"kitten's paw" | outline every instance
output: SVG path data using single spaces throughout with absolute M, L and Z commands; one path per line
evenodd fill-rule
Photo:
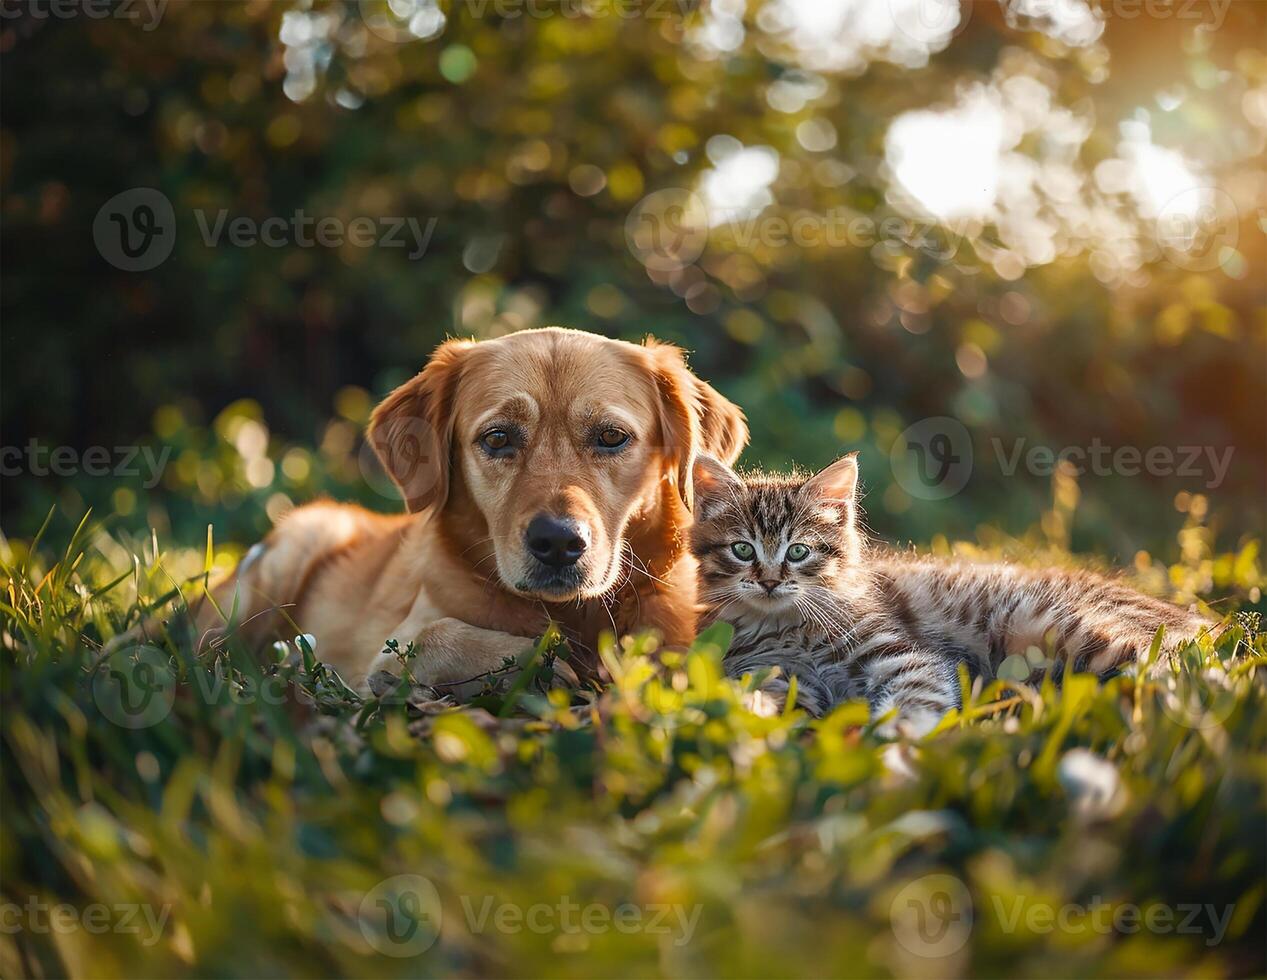
M 926 708 L 909 708 L 901 709 L 895 712 L 891 706 L 887 712 L 875 712 L 884 719 L 874 727 L 875 733 L 885 739 L 894 740 L 901 738 L 912 740 L 918 740 L 936 728 L 945 714 Z
M 876 724 L 873 729 L 874 733 L 883 739 L 893 741 L 897 740 L 899 736 L 898 723 L 898 718 L 895 716 L 886 719 Z
M 895 786 L 908 785 L 917 781 L 918 777 L 913 761 L 911 747 L 902 743 L 894 742 L 886 746 L 881 752 L 881 757 L 884 768 L 890 782 Z
M 743 695 L 742 702 L 745 708 L 757 716 L 769 718 L 776 717 L 782 713 L 784 705 L 784 700 L 782 696 L 758 689 Z
M 918 740 L 936 728 L 945 714 L 931 709 L 925 709 L 921 708 L 902 712 L 897 719 L 899 732 L 905 737 L 912 740 Z

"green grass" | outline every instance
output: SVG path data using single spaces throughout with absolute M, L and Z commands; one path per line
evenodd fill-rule
M 688 654 L 656 654 L 646 637 L 602 651 L 615 682 L 602 695 L 549 688 L 550 642 L 523 659 L 528 669 L 461 709 L 394 696 L 362 701 L 319 663 L 320 649 L 279 650 L 265 662 L 232 645 L 199 656 L 177 632 L 163 653 L 105 656 L 100 645 L 159 601 L 194 595 L 208 559 L 194 550 L 129 562 L 127 548 L 86 524 L 59 554 L 35 543 L 6 545 L 1 666 L 4 768 L 0 972 L 3 976 L 495 976 L 1213 976 L 1262 974 L 1267 930 L 1267 641 L 1236 624 L 1219 641 L 1192 648 L 1156 677 L 1069 678 L 1062 689 L 998 683 L 971 691 L 965 709 L 918 745 L 885 743 L 868 726 L 865 705 L 847 705 L 817 722 L 794 710 L 763 720 L 740 706 L 744 683 L 721 679 L 722 633 L 702 637 Z M 1252 547 L 1159 571 L 1177 592 L 1259 597 L 1257 552 Z M 121 714 L 119 674 L 157 694 L 138 715 Z

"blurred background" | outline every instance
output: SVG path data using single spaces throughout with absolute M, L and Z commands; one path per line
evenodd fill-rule
M 3 296 L 3 530 L 10 539 L 30 538 L 53 506 L 55 526 L 70 530 L 87 509 L 181 544 L 250 542 L 290 508 L 324 493 L 390 511 L 401 505 L 361 443 L 369 409 L 449 335 L 484 337 L 556 323 L 636 340 L 649 332 L 690 349 L 693 368 L 748 411 L 751 465 L 819 467 L 845 450 L 861 450 L 870 526 L 894 541 L 1032 535 L 1128 564 L 1143 550 L 1173 561 L 1186 546 L 1236 551 L 1262 535 L 1267 485 L 1267 161 L 1267 4 L 1224 0 L 764 0 L 427 0 L 67 3 L 3 0 L 0 39 Z M 1085 471 L 1051 465 L 1068 448 Z

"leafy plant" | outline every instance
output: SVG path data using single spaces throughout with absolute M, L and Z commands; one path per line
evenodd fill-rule
M 1263 967 L 1267 799 L 1267 643 L 1249 621 L 1188 652 L 1165 673 L 1131 672 L 1102 684 L 1077 674 L 1056 685 L 1001 681 L 969 688 L 964 707 L 921 743 L 885 742 L 872 733 L 865 704 L 846 704 L 819 721 L 792 707 L 776 718 L 755 716 L 742 705 L 759 678 L 723 678 L 724 628 L 707 632 L 686 652 L 658 651 L 652 637 L 610 638 L 600 653 L 612 683 L 602 692 L 556 686 L 558 637 L 546 637 L 462 707 L 411 688 L 364 697 L 348 689 L 304 636 L 261 661 L 230 639 L 200 652 L 174 629 L 145 678 L 101 644 L 152 605 L 144 594 L 201 561 L 191 553 L 156 554 L 123 576 L 100 553 L 108 540 L 86 522 L 60 557 L 46 565 L 38 546 L 5 567 L 1 669 L 4 756 L 3 907 L 0 966 L 6 976 L 334 975 L 905 975 L 915 972 L 1027 975 L 1251 975 Z M 109 671 L 147 683 L 153 699 L 135 715 L 119 714 Z

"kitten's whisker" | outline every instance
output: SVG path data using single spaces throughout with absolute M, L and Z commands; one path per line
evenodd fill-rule
M 721 614 L 740 597 L 736 594 L 712 610 L 709 614 L 710 622 L 714 622 L 721 619 Z
M 828 638 L 831 636 L 831 629 L 827 622 L 823 619 L 818 610 L 812 602 L 806 600 L 794 599 L 794 604 L 811 623 Z
M 802 608 L 806 616 L 819 626 L 827 639 L 848 641 L 851 631 L 828 590 L 815 587 L 811 590 L 806 590 L 803 607 L 799 602 L 797 608 Z M 817 593 L 826 593 L 826 601 L 816 600 Z

